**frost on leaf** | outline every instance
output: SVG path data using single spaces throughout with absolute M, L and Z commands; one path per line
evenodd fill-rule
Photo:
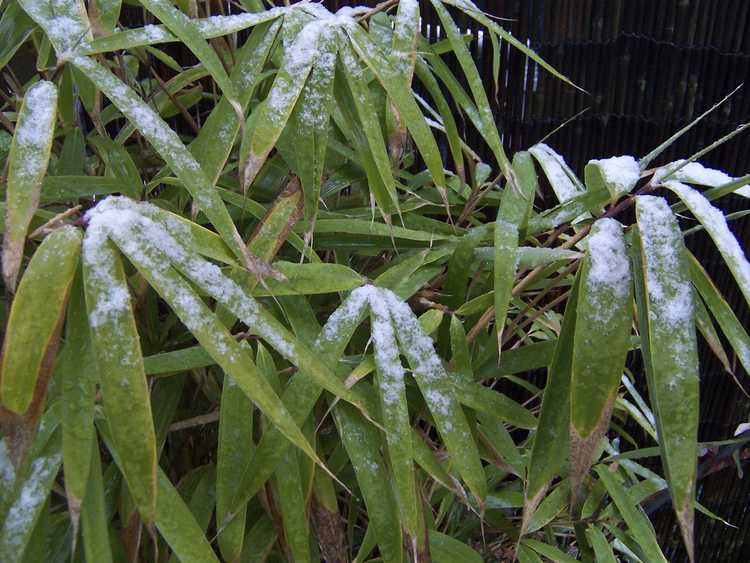
M 15 499 L 8 509 L 0 533 L 0 551 L 7 555 L 22 553 L 26 543 L 30 538 L 35 523 L 38 518 L 49 493 L 51 481 L 57 473 L 63 456 L 59 452 L 51 455 L 39 457 L 32 462 L 28 471 L 28 477 L 21 487 Z
M 252 330 L 293 363 L 299 363 L 293 342 L 259 319 L 260 307 L 259 303 L 218 267 L 198 254 L 188 226 L 150 204 L 136 202 L 125 197 L 109 197 L 87 213 L 88 228 L 84 242 L 84 259 L 90 266 L 93 279 L 105 297 L 99 300 L 89 316 L 93 327 L 130 306 L 126 287 L 114 279 L 111 251 L 107 246 L 107 239 L 114 241 L 124 252 L 149 270 L 149 274 L 170 290 L 183 312 L 182 321 L 190 328 L 200 328 L 206 321 L 204 315 L 205 307 L 195 293 L 174 285 L 164 273 L 173 265 L 203 291 L 231 310 Z

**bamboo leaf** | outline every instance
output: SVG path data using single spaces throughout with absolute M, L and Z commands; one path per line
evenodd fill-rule
M 251 270 L 258 271 L 258 265 L 250 263 L 251 259 L 246 252 L 244 244 L 223 203 L 198 163 L 192 156 L 174 131 L 145 103 L 128 87 L 103 66 L 88 57 L 77 56 L 73 61 L 74 65 L 87 75 L 96 85 L 138 129 L 166 162 L 192 195 L 196 203 L 206 214 L 235 255 Z
M 632 295 L 632 279 L 621 225 L 612 219 L 601 219 L 594 224 L 588 238 L 588 252 L 582 266 L 581 289 L 578 295 L 571 373 L 570 410 L 570 452 L 571 504 L 577 511 L 583 501 L 581 486 L 592 463 L 600 441 L 607 430 L 630 343 Z
M 253 403 L 241 388 L 229 377 L 225 377 L 222 392 L 220 407 L 219 432 L 216 463 L 216 518 L 220 523 L 224 520 L 232 507 L 237 482 L 247 468 L 253 452 Z M 218 543 L 222 556 L 229 561 L 237 561 L 242 551 L 246 518 L 244 509 L 218 536 Z
M 246 131 L 250 137 L 245 142 L 249 148 L 249 154 L 241 165 L 242 185 L 246 191 L 253 182 L 286 125 L 316 60 L 319 41 L 322 33 L 327 32 L 327 25 L 320 22 L 314 21 L 307 24 L 297 36 L 286 54 L 282 65 L 265 100 L 257 110 L 258 114 L 254 126 Z
M 569 445 L 568 433 L 561 430 L 570 427 L 570 391 L 572 370 L 573 352 L 577 312 L 576 306 L 580 277 L 577 276 L 564 316 L 559 338 L 556 343 L 552 360 L 547 371 L 547 382 L 544 392 L 539 420 L 528 467 L 524 506 L 523 522 L 521 528 L 521 535 L 525 532 L 535 510 L 545 493 L 553 477 L 561 474 L 566 462 Z
M 699 405 L 698 396 L 698 366 L 693 309 L 693 296 L 682 237 L 676 220 L 664 199 L 651 196 L 640 196 L 636 202 L 638 229 L 635 262 L 639 325 L 642 337 L 642 346 L 651 401 L 656 419 L 662 458 L 681 532 L 691 559 L 693 551 L 693 507 L 695 491 L 697 434 Z
M 724 213 L 710 204 L 700 193 L 686 185 L 676 181 L 667 181 L 664 185 L 678 195 L 683 202 L 704 227 L 716 245 L 727 266 L 732 273 L 740 290 L 744 296 L 747 303 L 750 304 L 750 264 L 736 238 L 729 228 Z
M 649 521 L 630 496 L 628 491 L 626 490 L 607 466 L 599 465 L 594 468 L 626 523 L 630 532 L 643 550 L 649 561 L 666 561 L 657 543 L 655 533 Z
M 411 309 L 394 294 L 388 290 L 382 289 L 381 294 L 385 297 L 394 325 L 398 327 L 396 334 L 401 350 L 411 366 L 415 378 L 450 454 L 452 466 L 456 468 L 470 489 L 481 503 L 486 496 L 487 492 L 485 477 L 481 467 L 477 446 L 471 435 L 467 419 L 451 386 L 450 379 L 434 349 L 432 341 L 426 334 Z
M 98 448 L 91 448 L 90 455 L 90 466 L 87 475 L 86 491 L 81 508 L 82 540 L 84 553 L 87 561 L 95 561 L 105 563 L 113 562 L 108 530 L 108 518 L 106 510 L 104 486 Z M 67 481 L 67 469 L 65 473 Z
M 585 183 L 589 191 L 597 191 L 605 189 L 609 192 L 611 201 L 615 201 L 621 197 L 631 192 L 639 180 L 641 171 L 638 164 L 632 156 L 621 156 L 606 159 L 592 160 L 587 164 L 584 170 Z
M 416 545 L 418 529 L 417 497 L 410 423 L 404 381 L 405 373 L 400 359 L 395 333 L 396 328 L 387 305 L 387 296 L 382 293 L 388 290 L 372 288 L 369 300 L 377 376 L 376 380 L 379 391 L 382 416 L 386 433 L 386 441 L 388 448 L 388 455 L 394 478 L 401 523 L 408 537 L 407 541 Z
M 84 282 L 89 323 L 96 357 L 105 415 L 111 429 L 113 449 L 122 457 L 121 468 L 130 492 L 145 522 L 153 522 L 156 509 L 156 444 L 148 388 L 144 372 L 140 344 L 129 293 L 121 260 L 103 228 L 90 225 L 83 242 L 83 260 Z
M 69 289 L 76 271 L 80 250 L 81 236 L 80 231 L 72 227 L 65 227 L 54 232 L 46 238 L 34 254 L 21 281 L 10 311 L 0 367 L 1 371 L 0 389 L 3 405 L 15 413 L 21 414 L 27 411 L 34 400 L 42 403 L 47 382 L 41 378 L 43 372 L 50 370 L 56 353 Z M 38 386 L 42 396 L 34 396 Z
M 502 338 L 517 267 L 519 232 L 524 226 L 532 207 L 535 191 L 538 186 L 530 153 L 520 152 L 514 156 L 512 165 L 518 180 L 517 185 L 507 184 L 502 197 L 494 229 L 494 299 L 496 331 L 498 344 L 498 356 L 501 357 Z
M 55 433 L 52 437 L 30 461 L 25 471 L 18 475 L 14 494 L 0 526 L 0 551 L 3 555 L 3 560 L 9 563 L 21 563 L 24 559 L 24 553 L 28 548 L 35 526 L 47 505 L 47 499 L 62 462 L 61 443 L 59 433 Z
M 5 285 L 14 292 L 23 256 L 24 245 L 30 222 L 38 207 L 43 178 L 46 173 L 54 134 L 57 102 L 57 89 L 51 82 L 39 81 L 26 92 L 20 111 L 8 159 L 6 198 L 6 213 L 2 255 L 3 277 Z
M 690 271 L 693 284 L 698 291 L 716 320 L 725 336 L 734 350 L 737 357 L 747 373 L 750 373 L 750 337 L 736 316 L 731 307 L 722 296 L 694 255 L 690 254 Z
M 62 407 L 61 411 L 63 458 L 65 478 L 65 487 L 73 528 L 77 530 L 79 512 L 89 486 L 89 477 L 92 464 L 91 455 L 98 455 L 94 425 L 94 414 L 97 378 L 95 360 L 91 344 L 81 269 L 77 269 L 71 290 L 66 319 L 65 345 L 59 357 L 57 370 L 62 381 Z

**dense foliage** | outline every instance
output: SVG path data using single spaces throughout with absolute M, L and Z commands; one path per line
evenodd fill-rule
M 582 180 L 544 143 L 507 157 L 487 99 L 496 83 L 502 41 L 526 53 L 532 65 L 567 80 L 467 0 L 403 0 L 331 12 L 314 2 L 267 8 L 258 0 L 241 0 L 241 6 L 191 2 L 95 0 L 4 0 L 0 29 L 0 62 L 10 80 L 0 108 L 3 211 L 4 344 L 0 372 L 0 557 L 4 561 L 403 561 L 666 561 L 647 515 L 649 504 L 669 496 L 690 557 L 695 510 L 714 516 L 695 501 L 699 449 L 715 444 L 698 444 L 698 333 L 731 372 L 736 362 L 750 371 L 750 338 L 683 239 L 705 228 L 750 304 L 750 267 L 722 212 L 709 202 L 734 192 L 750 198 L 749 180 L 702 167 L 697 158 L 653 166 L 674 137 L 640 159 L 624 156 L 589 161 Z M 480 76 L 454 16 L 461 13 L 480 24 L 494 54 L 495 79 Z M 443 40 L 430 44 L 420 33 L 420 9 L 436 11 Z M 12 71 L 14 56 L 35 54 L 37 71 L 19 80 Z M 494 159 L 486 164 L 466 141 L 466 130 L 476 130 Z M 125 28 L 125 11 L 157 23 Z M 642 361 L 645 380 L 629 369 L 628 357 Z M 696 221 L 688 230 L 677 219 L 688 214 Z

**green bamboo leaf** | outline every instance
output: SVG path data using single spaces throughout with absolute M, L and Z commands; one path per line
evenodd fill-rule
M 158 498 L 155 523 L 158 530 L 182 563 L 202 563 L 219 562 L 205 535 L 188 508 L 161 468 L 158 468 Z
M 594 550 L 597 563 L 617 563 L 617 561 L 610 545 L 606 537 L 600 528 L 592 524 L 586 530 L 586 535 Z
M 389 247 L 392 247 L 391 239 L 400 239 L 425 242 L 432 242 L 451 238 L 443 234 L 404 228 L 366 220 L 354 219 L 321 219 L 316 220 L 314 233 L 341 233 L 366 235 L 370 237 L 375 236 L 387 237 L 389 241 Z M 298 232 L 306 231 L 308 224 L 302 221 L 295 226 Z
M 570 384 L 570 454 L 571 506 L 578 511 L 583 500 L 581 492 L 582 483 L 592 463 L 600 441 L 607 430 L 630 343 L 632 296 L 632 281 L 629 262 L 621 225 L 613 219 L 601 219 L 595 223 L 587 239 L 588 251 L 581 270 L 581 290 L 578 295 Z
M 566 554 L 556 547 L 538 540 L 528 539 L 523 539 L 522 545 L 528 546 L 538 553 L 549 559 L 555 563 L 573 563 L 577 561 L 576 559 Z
M 571 200 L 577 196 L 586 192 L 586 189 L 567 165 L 563 157 L 545 144 L 536 144 L 529 151 L 536 159 L 541 166 L 559 202 L 563 204 Z
M 681 532 L 691 559 L 693 551 L 693 509 L 696 475 L 696 458 L 699 400 L 698 361 L 693 310 L 693 296 L 683 241 L 676 219 L 664 199 L 651 196 L 640 196 L 636 202 L 638 229 L 635 261 L 638 311 L 643 353 L 651 401 L 656 418 L 662 458 Z
M 611 201 L 615 201 L 621 197 L 631 192 L 639 180 L 641 171 L 637 161 L 631 156 L 621 156 L 604 159 L 595 159 L 586 164 L 584 171 L 585 183 L 589 191 L 597 191 L 605 189 L 609 192 Z
M 384 424 L 388 454 L 395 484 L 397 502 L 399 509 L 401 522 L 407 536 L 407 541 L 416 545 L 418 529 L 417 495 L 415 474 L 413 464 L 414 455 L 412 446 L 411 429 L 404 380 L 405 375 L 396 341 L 394 322 L 387 305 L 387 296 L 383 293 L 388 290 L 371 287 L 369 301 L 376 370 L 376 383 L 379 390 L 382 420 Z
M 139 337 L 133 315 L 130 296 L 120 258 L 102 226 L 90 225 L 83 242 L 83 269 L 88 317 L 100 380 L 105 416 L 111 428 L 113 447 L 122 458 L 122 472 L 128 484 L 128 488 L 145 522 L 153 522 L 156 508 L 156 444 L 148 388 L 144 372 Z
M 139 0 L 142 5 L 159 19 L 201 62 L 219 87 L 225 95 L 229 102 L 239 114 L 243 114 L 234 85 L 230 79 L 216 52 L 211 48 L 201 34 L 196 23 L 166 0 Z
M 47 505 L 47 500 L 62 462 L 61 442 L 59 432 L 55 432 L 37 454 L 33 456 L 24 471 L 19 474 L 11 502 L 0 525 L 0 551 L 3 555 L 3 561 L 10 563 L 21 563 L 24 559 L 24 552 L 28 549 L 35 527 Z
M 189 146 L 190 151 L 199 163 L 211 182 L 216 183 L 229 156 L 241 126 L 241 122 L 236 112 L 227 99 L 223 96 L 211 112 L 195 138 Z M 262 76 L 262 71 L 282 24 L 282 20 L 274 18 L 274 21 L 259 24 L 251 33 L 249 38 L 236 54 L 236 62 L 230 74 L 230 78 L 234 83 L 240 105 L 245 111 Z M 268 15 L 273 9 L 262 13 Z M 250 14 L 240 14 L 246 17 Z
M 292 114 L 288 124 L 278 141 L 278 149 L 293 171 L 300 178 L 304 191 L 305 219 L 315 222 L 322 183 L 327 146 L 331 108 L 334 97 L 333 91 L 338 47 L 338 34 L 327 33 L 322 35 L 319 41 L 319 53 L 308 79 Z
M 714 199 L 714 195 L 734 192 L 745 197 L 750 197 L 750 188 L 747 184 L 750 179 L 747 175 L 736 178 L 720 170 L 709 168 L 698 162 L 680 159 L 657 169 L 651 181 L 655 184 L 661 184 L 663 180 L 672 180 L 685 183 L 706 186 L 713 189 L 705 191 L 706 199 Z M 683 211 L 678 206 L 675 211 Z
M 553 521 L 556 516 L 567 506 L 570 495 L 570 488 L 567 480 L 557 485 L 551 493 L 545 497 L 536 510 L 528 524 L 527 533 L 532 533 L 541 529 Z
M 105 563 L 113 562 L 108 529 L 108 516 L 106 511 L 104 485 L 98 448 L 90 448 L 90 466 L 87 475 L 86 491 L 82 501 L 81 512 L 82 542 L 86 561 L 95 561 Z M 67 469 L 65 469 L 66 482 L 68 477 Z
M 21 8 L 18 2 L 12 1 L 7 3 L 0 20 L 0 69 L 4 68 L 24 42 L 31 36 L 34 28 L 34 23 Z
M 457 396 L 462 404 L 477 411 L 482 412 L 517 427 L 530 429 L 537 427 L 537 420 L 528 410 L 505 395 L 492 389 L 470 381 L 454 381 L 453 385 Z
M 737 318 L 731 307 L 723 297 L 694 255 L 690 254 L 689 259 L 691 277 L 693 284 L 700 294 L 711 313 L 718 323 L 725 336 L 734 350 L 737 357 L 747 373 L 750 373 L 750 336 Z
M 327 25 L 314 20 L 303 28 L 285 54 L 284 62 L 278 72 L 268 95 L 256 111 L 258 112 L 254 127 L 247 129 L 246 134 L 251 137 L 243 141 L 249 148 L 249 152 L 241 167 L 242 185 L 246 191 L 254 180 L 280 136 L 304 87 L 318 54 L 318 47 L 321 34 L 328 30 Z
M 654 530 L 647 518 L 633 500 L 629 493 L 617 479 L 608 466 L 599 465 L 594 468 L 626 523 L 631 533 L 642 549 L 649 562 L 667 562 L 657 542 Z
M 747 303 L 750 304 L 750 264 L 744 254 L 743 250 L 729 227 L 724 213 L 710 204 L 706 198 L 697 191 L 682 183 L 670 180 L 663 184 L 680 197 L 680 198 L 690 211 L 703 226 L 716 245 L 727 266 L 732 273 L 740 290 L 744 296 Z
M 323 263 L 295 263 L 278 261 L 273 264 L 274 269 L 285 277 L 286 281 L 266 280 L 265 287 L 259 286 L 252 292 L 255 296 L 307 295 L 338 292 L 353 289 L 361 285 L 365 281 L 363 277 L 350 268 L 343 265 Z
M 276 472 L 273 482 L 283 526 L 285 542 L 292 560 L 307 563 L 311 561 L 310 552 L 310 533 L 306 511 L 306 501 L 297 451 L 288 447 Z
M 535 192 L 538 187 L 533 162 L 529 153 L 520 152 L 514 155 L 512 166 L 518 179 L 516 185 L 507 184 L 502 197 L 494 229 L 494 299 L 496 331 L 498 344 L 498 356 L 501 357 L 502 338 L 517 267 L 519 232 L 524 226 L 533 205 Z
M 716 357 L 722 364 L 725 370 L 729 373 L 733 372 L 730 362 L 718 333 L 715 328 L 703 299 L 702 300 L 697 292 L 694 296 L 694 310 L 696 327 L 711 350 Z M 697 290 L 697 286 L 694 281 L 693 285 Z
M 419 108 L 409 85 L 388 61 L 386 56 L 359 25 L 348 24 L 344 27 L 357 54 L 368 66 L 386 91 L 412 136 L 427 167 L 434 183 L 438 188 L 446 189 L 446 181 L 439 149 L 425 118 Z
M 216 463 L 216 517 L 218 522 L 223 522 L 232 506 L 237 482 L 247 468 L 253 452 L 253 403 L 241 388 L 229 377 L 225 377 L 222 392 L 220 407 L 219 430 Z M 243 510 L 218 536 L 219 548 L 223 557 L 229 561 L 236 561 L 241 554 L 245 531 L 246 511 Z
M 78 270 L 72 285 L 66 320 L 65 345 L 58 359 L 57 370 L 62 382 L 62 410 L 61 415 L 62 429 L 63 461 L 65 477 L 65 487 L 73 528 L 77 530 L 78 518 L 88 487 L 92 452 L 96 452 L 96 438 L 94 426 L 94 414 L 97 376 L 95 362 L 91 345 L 83 284 L 82 272 Z
M 227 210 L 218 194 L 196 160 L 192 156 L 174 131 L 146 104 L 128 87 L 103 66 L 88 57 L 77 56 L 72 63 L 90 78 L 97 86 L 139 130 L 170 167 L 193 197 L 198 207 L 204 211 L 231 250 L 251 270 L 257 271 L 265 269 L 255 263 L 251 263 L 251 257 L 247 255 L 244 244 L 231 219 Z
M 6 214 L 2 258 L 3 278 L 10 291 L 14 291 L 23 256 L 24 245 L 30 222 L 38 207 L 43 178 L 46 173 L 54 134 L 57 102 L 57 90 L 53 83 L 41 80 L 27 91 L 20 109 L 12 144 L 8 158 L 8 170 L 6 180 Z
M 510 162 L 502 145 L 482 79 L 467 47 L 461 37 L 461 32 L 443 4 L 441 0 L 430 0 L 440 20 L 466 78 L 473 97 L 481 124 L 483 134 L 501 170 L 513 188 L 517 189 L 515 178 Z
M 464 543 L 448 535 L 439 532 L 435 530 L 429 530 L 429 537 L 430 555 L 435 563 L 454 563 L 458 561 L 469 563 L 481 563 L 483 560 L 479 553 Z
M 384 561 L 391 562 L 405 561 L 397 502 L 393 495 L 389 476 L 380 454 L 381 441 L 375 428 L 364 420 L 358 412 L 348 405 L 340 403 L 334 408 L 334 416 L 342 442 L 356 474 L 358 483 L 368 512 L 369 524 L 372 528 Z
M 371 97 L 365 70 L 357 59 L 351 46 L 343 39 L 339 52 L 339 74 L 343 77 L 348 89 L 338 87 L 336 91 L 342 113 L 348 122 L 352 137 L 359 149 L 358 153 L 368 177 L 369 188 L 381 212 L 386 216 L 398 210 L 398 200 L 388 152 L 377 114 L 373 109 L 374 103 Z
M 262 563 L 267 560 L 269 553 L 276 542 L 277 538 L 277 534 L 271 519 L 262 514 L 256 521 L 254 525 L 249 529 L 245 537 L 243 553 L 239 563 Z
M 409 306 L 387 289 L 382 289 L 381 294 L 386 302 L 395 326 L 398 327 L 396 334 L 401 350 L 411 367 L 415 378 L 451 457 L 451 463 L 462 477 L 471 491 L 481 502 L 486 497 L 487 489 L 484 473 L 482 469 L 476 444 L 472 437 L 467 420 L 458 400 L 458 395 L 452 388 L 451 381 L 434 349 L 432 339 L 427 335 Z
M 128 29 L 116 32 L 106 36 L 96 38 L 82 49 L 83 54 L 92 55 L 121 50 L 128 50 L 144 46 L 179 41 L 177 34 L 172 32 L 164 25 L 154 25 L 150 24 L 140 28 Z M 220 15 L 205 18 L 190 20 L 199 36 L 204 39 L 209 39 L 233 33 L 277 19 L 287 11 L 284 7 L 280 7 L 257 13 L 244 13 L 224 16 Z
M 0 369 L 0 390 L 3 406 L 18 414 L 26 412 L 33 400 L 42 401 L 44 396 L 35 397 L 35 390 L 41 373 L 50 369 L 56 353 L 68 292 L 76 271 L 80 250 L 81 236 L 80 231 L 72 227 L 65 227 L 55 231 L 44 240 L 32 257 L 19 286 L 9 314 Z
M 569 449 L 569 436 L 563 429 L 570 428 L 570 393 L 574 338 L 576 324 L 577 298 L 580 279 L 578 275 L 566 308 L 559 338 L 555 345 L 553 357 L 547 371 L 547 382 L 544 393 L 538 425 L 529 462 L 525 495 L 523 521 L 521 528 L 521 536 L 525 531 L 535 510 L 545 493 L 553 477 L 560 475 L 564 467 Z

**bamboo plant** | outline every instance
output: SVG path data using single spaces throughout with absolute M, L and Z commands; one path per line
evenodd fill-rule
M 722 211 L 710 202 L 733 193 L 749 198 L 748 177 L 733 178 L 691 159 L 652 166 L 677 134 L 646 156 L 591 160 L 581 181 L 555 150 L 543 144 L 506 156 L 488 97 L 500 65 L 501 41 L 521 50 L 534 64 L 575 86 L 468 0 L 401 0 L 331 12 L 313 1 L 266 7 L 258 0 L 222 4 L 139 0 L 122 4 L 117 0 L 5 0 L 0 25 L 0 66 L 12 68 L 18 50 L 36 55 L 36 71 L 24 80 L 12 79 L 1 109 L 0 162 L 3 167 L 3 348 L 0 366 L 0 555 L 3 561 L 466 561 L 666 561 L 647 513 L 653 498 L 668 494 L 691 560 L 695 511 L 716 517 L 696 501 L 699 373 L 698 334 L 731 372 L 732 358 L 750 371 L 750 337 L 683 239 L 705 228 L 750 304 L 750 266 Z M 482 27 L 493 51 L 493 76 L 480 76 L 455 16 L 461 14 Z M 441 23 L 441 40 L 430 43 L 420 33 L 420 12 L 431 10 Z M 467 128 L 478 131 L 482 147 L 465 142 Z M 633 355 L 642 358 L 643 371 L 630 371 Z M 691 229 L 677 219 L 687 213 L 697 222 Z M 646 458 L 660 456 L 660 473 Z M 144 25 L 128 24 L 136 11 Z

